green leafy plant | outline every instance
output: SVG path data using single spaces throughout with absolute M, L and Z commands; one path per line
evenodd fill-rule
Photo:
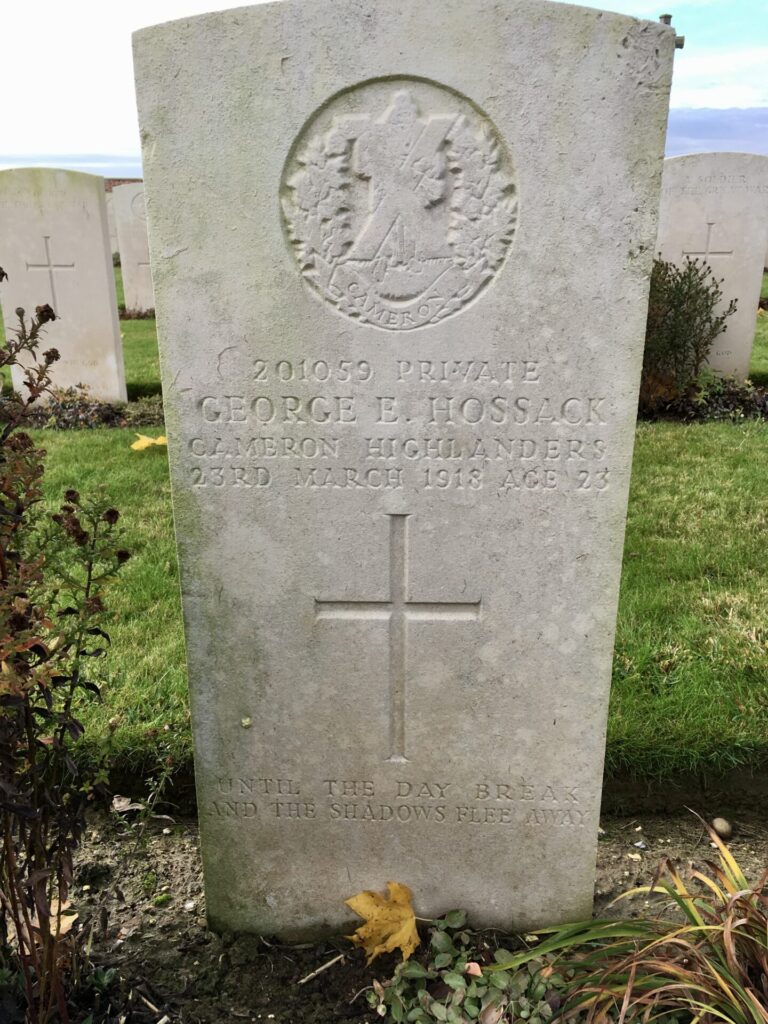
M 36 405 L 28 410 L 27 425 L 47 429 L 66 430 L 95 428 L 105 426 L 114 427 L 163 425 L 163 410 L 161 395 L 144 396 L 130 403 L 114 403 L 98 401 L 89 396 L 88 388 L 82 384 L 75 387 L 50 389 L 45 403 Z
M 685 397 L 694 387 L 715 339 L 727 329 L 726 322 L 738 307 L 735 299 L 722 307 L 721 281 L 716 280 L 707 262 L 687 258 L 682 266 L 658 259 L 654 261 L 651 278 L 639 407 L 642 413 L 654 413 Z
M 68 993 L 81 968 L 76 931 L 77 914 L 69 900 L 74 853 L 85 826 L 85 808 L 102 780 L 83 776 L 71 753 L 84 731 L 75 713 L 82 696 L 99 696 L 93 668 L 109 640 L 105 629 L 104 589 L 129 555 L 120 545 L 119 514 L 105 498 L 83 499 L 75 489 L 66 490 L 59 513 L 49 517 L 41 509 L 44 453 L 24 430 L 33 407 L 51 391 L 50 368 L 59 356 L 54 348 L 38 354 L 45 326 L 57 320 L 51 306 L 40 306 L 29 321 L 23 309 L 16 310 L 18 325 L 7 331 L 6 345 L 0 350 L 0 365 L 20 368 L 25 391 L 3 399 L 3 421 L 0 431 L 0 812 L 0 969 L 11 974 L 0 996 L 19 991 L 28 1024 L 69 1022 Z
M 717 375 L 706 367 L 701 372 L 691 393 L 685 404 L 681 403 L 680 410 L 687 419 L 732 420 L 763 418 L 768 420 L 768 394 L 765 390 L 755 387 L 749 380 L 740 381 L 733 377 Z
M 523 1019 L 531 1024 L 543 1024 L 551 1019 L 561 1004 L 560 990 L 565 987 L 565 978 L 534 954 L 514 970 L 504 970 L 499 965 L 513 957 L 509 951 L 491 944 L 487 936 L 470 930 L 466 924 L 466 913 L 456 910 L 430 923 L 429 941 L 419 955 L 397 965 L 392 978 L 383 983 L 376 980 L 367 995 L 369 1003 L 380 1016 L 395 1022 L 466 1024 L 510 1024 Z M 489 965 L 497 965 L 497 969 L 488 971 Z

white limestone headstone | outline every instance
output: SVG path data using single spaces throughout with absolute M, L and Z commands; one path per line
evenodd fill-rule
M 135 53 L 148 213 L 185 616 L 208 914 L 214 927 L 298 936 L 349 923 L 344 898 L 393 878 L 411 886 L 421 916 L 465 906 L 478 924 L 525 928 L 590 914 L 614 625 L 675 33 L 664 25 L 538 0 L 285 1 L 161 25 L 136 34 Z
M 53 386 L 63 388 L 80 384 L 87 386 L 91 398 L 109 401 L 126 401 L 126 387 L 108 230 L 103 179 L 93 175 L 56 169 L 29 168 L 0 171 L 0 263 L 9 275 L 0 292 L 6 329 L 16 321 L 15 309 L 22 306 L 30 316 L 38 305 L 51 304 L 59 319 L 47 329 L 46 346 L 58 349 L 62 358 L 51 367 Z M 14 368 L 13 385 L 23 393 L 22 373 Z
M 738 309 L 727 321 L 727 328 L 714 342 L 708 361 L 714 371 L 744 379 L 748 376 L 755 332 L 755 326 L 768 233 L 768 157 L 753 154 L 716 152 L 695 154 L 667 159 L 664 166 L 657 249 L 662 258 L 680 265 L 688 257 L 707 262 L 718 281 L 722 280 L 723 306 L 733 299 L 738 301 Z
M 139 182 L 116 186 L 112 191 L 113 203 L 118 235 L 125 305 L 127 310 L 145 312 L 154 308 L 147 233 L 147 222 L 143 183 Z

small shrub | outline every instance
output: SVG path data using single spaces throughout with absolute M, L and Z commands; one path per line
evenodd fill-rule
M 118 305 L 119 318 L 122 320 L 147 320 L 155 318 L 155 309 L 151 308 L 145 310 L 129 309 L 123 304 Z
M 26 411 L 26 424 L 31 427 L 61 430 L 107 427 L 161 426 L 164 422 L 162 399 L 161 395 L 144 396 L 130 403 L 112 403 L 99 401 L 89 397 L 88 388 L 82 385 L 61 389 L 50 387 L 47 391 L 47 401 L 36 404 Z M 15 408 L 13 396 L 0 396 L 0 422 L 6 419 L 10 409 Z
M 768 419 L 768 394 L 764 389 L 755 387 L 749 380 L 740 381 L 733 377 L 724 377 L 718 375 L 704 367 L 694 387 L 687 397 L 677 405 L 676 411 L 685 419 L 732 420 L 761 418 Z
M 0 844 L 0 1002 L 10 1021 L 20 1008 L 29 1024 L 69 1024 L 69 984 L 81 965 L 73 910 L 69 903 L 74 853 L 85 826 L 85 807 L 104 779 L 84 777 L 71 755 L 84 730 L 75 713 L 82 696 L 99 696 L 93 668 L 109 640 L 104 628 L 104 588 L 129 555 L 119 546 L 118 512 L 104 498 L 86 499 L 70 487 L 58 513 L 50 517 L 41 511 L 44 454 L 25 431 L 34 404 L 51 390 L 50 368 L 59 356 L 53 347 L 39 355 L 45 325 L 57 320 L 51 306 L 39 306 L 30 321 L 17 309 L 18 326 L 7 329 L 5 346 L 0 349 L 0 366 L 21 368 L 26 392 L 5 398 L 0 438 L 0 806 L 3 838 Z
M 112 253 L 112 257 L 113 267 L 117 268 L 121 266 L 121 260 L 120 253 L 117 251 Z
M 715 339 L 727 329 L 726 320 L 737 310 L 736 300 L 732 300 L 718 313 L 717 308 L 722 298 L 721 283 L 715 279 L 708 264 L 695 259 L 687 258 L 682 266 L 658 259 L 654 261 L 651 280 L 639 406 L 641 413 L 654 413 L 686 398 L 694 387 Z

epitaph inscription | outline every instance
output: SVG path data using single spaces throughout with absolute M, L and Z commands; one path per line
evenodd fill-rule
M 405 79 L 361 85 L 330 102 L 307 126 L 286 165 L 283 182 L 283 209 L 287 228 L 301 272 L 314 289 L 345 316 L 388 330 L 402 331 L 437 323 L 463 308 L 498 273 L 513 239 L 518 212 L 512 162 L 489 120 L 467 100 L 440 86 Z

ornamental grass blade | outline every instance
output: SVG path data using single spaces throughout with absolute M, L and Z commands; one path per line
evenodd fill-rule
M 404 962 L 408 959 L 420 943 L 412 902 L 412 891 L 405 885 L 391 881 L 387 883 L 388 896 L 372 891 L 363 891 L 345 901 L 346 905 L 365 921 L 348 939 L 365 950 L 369 965 L 375 957 L 399 948 Z

